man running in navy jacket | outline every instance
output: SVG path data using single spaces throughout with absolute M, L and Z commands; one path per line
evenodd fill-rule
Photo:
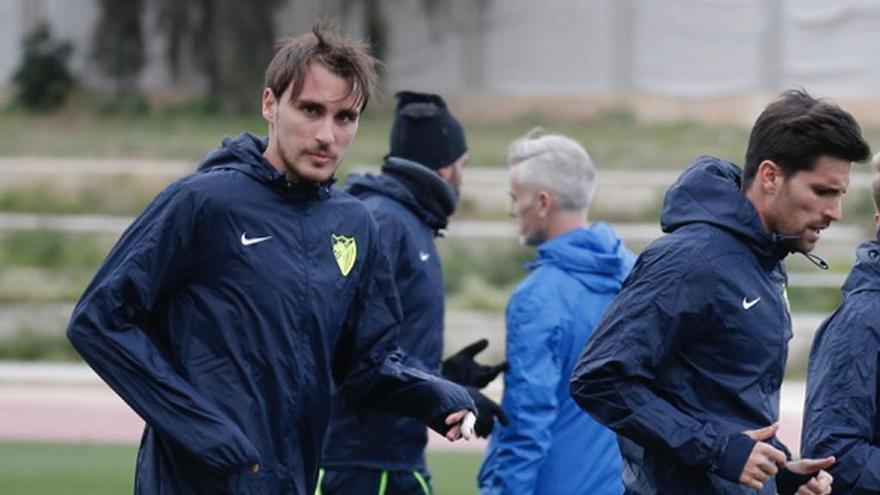
M 667 190 L 660 225 L 667 234 L 647 247 L 585 348 L 571 379 L 571 393 L 580 406 L 619 435 L 625 463 L 623 478 L 628 494 L 698 495 L 715 494 L 821 494 L 830 492 L 831 477 L 824 471 L 835 459 L 790 461 L 787 449 L 775 438 L 779 415 L 779 390 L 783 377 L 791 328 L 786 292 L 787 277 L 782 260 L 791 252 L 809 253 L 831 222 L 841 219 L 841 198 L 848 186 L 851 163 L 869 158 L 869 149 L 854 118 L 835 105 L 814 99 L 802 91 L 788 91 L 761 113 L 751 132 L 744 170 L 719 158 L 701 157 Z
M 377 226 L 361 202 L 331 187 L 336 170 L 354 136 L 376 80 L 374 61 L 363 46 L 317 24 L 310 34 L 284 40 L 267 70 L 261 112 L 268 125 L 268 140 L 247 134 L 226 141 L 207 156 L 197 172 L 172 184 L 158 196 L 124 233 L 74 309 L 67 335 L 86 361 L 147 423 L 138 457 L 134 487 L 137 494 L 314 494 L 331 398 L 337 386 L 347 407 L 371 407 L 416 417 L 455 440 L 464 429 L 474 405 L 464 388 L 405 365 L 396 341 L 402 315 L 390 267 L 381 247 Z
M 880 494 L 880 395 L 877 390 L 880 382 L 880 307 L 877 303 L 880 292 L 880 176 L 876 176 L 872 184 L 872 194 L 876 210 L 873 216 L 874 222 L 878 227 L 877 238 L 863 243 L 856 251 L 856 262 L 843 285 L 840 306 L 820 327 L 815 337 L 810 354 L 802 442 L 803 456 L 836 456 L 837 462 L 828 469 L 834 477 L 834 493 L 859 495 Z M 875 167 L 880 166 L 880 153 L 874 159 Z

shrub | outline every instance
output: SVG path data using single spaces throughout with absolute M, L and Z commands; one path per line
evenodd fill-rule
M 51 110 L 61 106 L 73 87 L 74 79 L 68 68 L 68 61 L 72 51 L 71 43 L 53 39 L 47 24 L 43 23 L 37 26 L 24 40 L 23 60 L 13 76 L 13 80 L 17 85 L 16 99 L 27 108 L 37 110 Z

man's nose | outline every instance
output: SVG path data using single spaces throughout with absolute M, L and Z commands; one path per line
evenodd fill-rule
M 842 217 L 842 199 L 839 198 L 832 201 L 831 205 L 826 209 L 825 214 L 831 221 L 839 221 Z
M 328 117 L 329 118 L 322 119 L 317 130 L 315 137 L 318 141 L 324 144 L 332 144 L 335 140 L 334 123 L 332 118 Z

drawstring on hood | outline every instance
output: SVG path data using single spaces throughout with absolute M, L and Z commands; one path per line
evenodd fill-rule
M 829 266 L 826 261 L 817 255 L 811 253 L 807 253 L 799 251 L 793 251 L 789 250 L 789 252 L 796 252 L 802 255 L 822 270 L 828 270 Z M 800 239 L 801 235 L 787 235 L 774 233 L 770 235 L 774 243 L 782 245 L 787 241 L 791 241 Z
M 813 263 L 818 267 L 824 270 L 828 270 L 829 266 L 826 261 L 817 255 L 810 253 L 800 253 Z
M 290 182 L 285 175 L 273 167 L 263 155 L 268 145 L 268 139 L 257 136 L 251 133 L 245 132 L 235 138 L 225 137 L 222 141 L 221 146 L 210 152 L 198 167 L 198 172 L 203 173 L 214 170 L 230 169 L 239 171 L 253 178 L 258 181 L 269 185 L 282 196 L 299 201 L 318 200 L 325 199 L 331 195 L 332 187 L 336 180 L 335 176 L 323 183 L 319 183 L 308 181 Z

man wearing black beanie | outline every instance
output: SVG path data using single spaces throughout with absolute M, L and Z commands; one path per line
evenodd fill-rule
M 432 372 L 442 371 L 447 378 L 466 386 L 478 408 L 476 431 L 479 436 L 488 437 L 496 417 L 506 425 L 506 419 L 499 406 L 478 391 L 498 375 L 507 365 L 483 366 L 472 359 L 489 344 L 483 339 L 458 352 L 441 364 L 443 346 L 444 290 L 441 265 L 434 240 L 447 225 L 448 219 L 455 210 L 462 183 L 463 169 L 468 160 L 466 140 L 462 126 L 450 112 L 441 96 L 405 91 L 396 94 L 397 106 L 390 136 L 390 147 L 380 174 L 351 175 L 346 184 L 346 190 L 364 202 L 379 225 L 383 246 L 393 268 L 404 316 L 399 345 L 408 355 L 408 364 Z M 427 435 L 424 424 L 403 417 L 377 412 L 346 411 L 338 399 L 333 405 L 329 431 L 324 446 L 323 467 L 319 482 L 319 494 L 324 495 L 355 495 L 367 493 L 394 495 L 424 495 L 433 493 L 424 457 Z

